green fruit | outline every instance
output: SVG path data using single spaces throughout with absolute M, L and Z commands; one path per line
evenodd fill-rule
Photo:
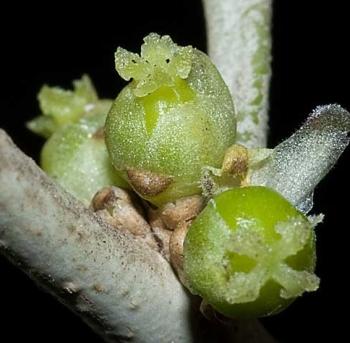
M 305 291 L 317 290 L 319 280 L 313 273 L 315 266 L 315 239 L 313 226 L 307 218 L 278 193 L 268 188 L 256 187 L 235 188 L 222 193 L 210 200 L 207 206 L 193 222 L 190 227 L 184 243 L 184 270 L 189 287 L 192 292 L 201 296 L 218 311 L 227 316 L 235 318 L 260 317 L 277 313 L 286 307 Z
M 103 127 L 105 121 L 106 115 L 94 115 L 85 117 L 77 123 L 66 126 L 55 132 L 44 145 L 41 155 L 41 165 L 44 171 L 58 182 L 63 187 L 86 205 L 89 205 L 95 193 L 102 188 L 109 185 L 115 185 L 121 187 L 127 187 L 126 183 L 117 173 L 111 164 L 104 140 Z
M 32 131 L 48 139 L 41 152 L 41 165 L 44 170 L 68 191 L 85 204 L 89 205 L 94 194 L 100 189 L 109 185 L 128 187 L 127 183 L 120 177 L 111 164 L 105 144 L 103 129 L 107 113 L 111 106 L 111 101 L 106 99 L 99 99 L 90 78 L 85 74 L 81 79 L 73 82 L 74 90 L 66 90 L 56 87 L 43 86 L 38 95 L 39 102 L 42 114 L 26 124 Z
M 107 146 L 113 164 L 139 195 L 157 205 L 172 201 L 178 198 L 200 193 L 200 178 L 203 168 L 207 166 L 220 167 L 226 150 L 235 141 L 235 119 L 233 103 L 228 89 L 217 70 L 205 54 L 189 46 L 180 47 L 173 43 L 170 37 L 151 34 L 144 39 L 140 56 L 120 48 L 116 51 L 116 69 L 125 80 L 133 79 L 118 95 L 108 115 L 105 129 Z

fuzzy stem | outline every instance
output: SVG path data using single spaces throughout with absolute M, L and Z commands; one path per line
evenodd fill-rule
M 221 73 L 233 96 L 237 112 L 237 142 L 248 147 L 266 147 L 267 133 L 269 85 L 271 71 L 270 66 L 271 35 L 270 30 L 271 15 L 272 9 L 271 0 L 203 0 L 204 9 L 206 18 L 209 54 Z

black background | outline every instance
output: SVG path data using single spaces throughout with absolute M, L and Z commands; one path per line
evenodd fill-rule
M 178 44 L 191 44 L 202 50 L 206 50 L 204 21 L 200 1 L 188 0 L 171 1 L 123 1 L 86 3 L 76 10 L 71 3 L 49 2 L 44 6 L 24 7 L 18 3 L 14 8 L 0 9 L 0 126 L 5 128 L 22 150 L 37 159 L 42 140 L 25 130 L 24 123 L 39 112 L 36 95 L 42 83 L 69 87 L 72 80 L 78 78 L 84 73 L 90 74 L 101 96 L 114 98 L 123 84 L 114 70 L 113 55 L 117 45 L 137 52 L 143 37 L 151 31 L 170 35 Z M 317 105 L 337 102 L 350 110 L 350 79 L 349 22 L 346 1 L 287 1 L 275 0 L 273 26 L 273 74 L 271 94 L 271 111 L 269 145 L 273 146 L 292 133 L 301 123 L 309 112 Z M 275 317 L 264 319 L 264 323 L 280 342 L 300 342 L 315 341 L 331 334 L 331 341 L 342 341 L 348 334 L 347 320 L 348 286 L 346 279 L 349 268 L 347 232 L 348 203 L 346 197 L 349 189 L 348 174 L 349 151 L 347 151 L 327 178 L 321 183 L 316 192 L 314 213 L 326 213 L 325 223 L 318 227 L 318 262 L 317 273 L 322 279 L 320 290 L 297 301 L 286 311 Z M 48 295 L 42 292 L 21 272 L 12 267 L 4 258 L 0 257 L 0 342 L 8 342 L 37 341 L 35 342 L 60 341 L 102 342 L 79 319 Z

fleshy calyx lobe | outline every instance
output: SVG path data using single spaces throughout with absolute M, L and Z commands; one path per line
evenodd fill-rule
M 142 97 L 151 93 L 163 86 L 171 87 L 187 78 L 191 70 L 193 52 L 193 48 L 190 46 L 181 47 L 174 43 L 168 35 L 162 36 L 155 33 L 151 33 L 144 39 L 144 43 L 141 47 L 141 53 L 140 54 L 130 52 L 124 49 L 119 47 L 115 54 L 115 60 L 116 70 L 123 79 L 127 81 L 133 78 L 135 85 L 134 92 L 135 96 Z

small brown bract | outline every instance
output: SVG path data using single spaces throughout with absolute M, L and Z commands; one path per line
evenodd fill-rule
M 168 230 L 160 217 L 159 210 L 151 207 L 149 203 L 145 203 L 147 210 L 147 214 L 149 224 L 157 242 L 159 249 L 159 251 L 168 262 L 170 262 L 169 244 L 170 238 L 172 231 Z
M 160 217 L 161 215 L 162 220 L 168 229 L 174 230 L 180 222 L 184 221 L 188 221 L 194 219 L 200 212 L 204 206 L 204 202 L 203 197 L 197 195 L 192 196 L 179 199 L 174 202 L 166 204 L 161 210 Z
M 155 196 L 165 191 L 172 182 L 172 177 L 158 174 L 147 171 L 143 171 L 128 169 L 127 171 L 127 175 L 130 183 L 135 190 L 135 191 L 144 196 Z
M 150 246 L 155 249 L 157 249 L 157 245 L 150 227 L 146 220 L 144 218 L 144 214 L 141 208 L 136 204 L 135 200 L 129 192 L 118 187 L 110 186 L 112 187 L 107 187 L 97 192 L 92 201 L 91 206 L 94 211 L 106 222 L 111 226 L 118 230 L 128 232 L 137 237 L 145 241 Z
M 178 224 L 178 225 L 171 235 L 169 244 L 170 258 L 171 263 L 177 274 L 181 282 L 186 286 L 186 279 L 183 270 L 183 263 L 184 258 L 183 253 L 183 247 L 184 241 L 188 231 L 191 221 L 184 221 Z
M 153 232 L 154 233 L 162 255 L 170 262 L 170 249 L 174 249 L 172 254 L 177 256 L 178 252 L 182 253 L 181 243 L 178 239 L 181 231 L 178 227 L 180 224 L 184 225 L 196 217 L 204 207 L 204 199 L 198 195 L 185 197 L 166 204 L 162 207 L 157 209 L 148 204 L 147 209 L 149 223 Z M 170 243 L 171 238 L 172 236 L 172 243 Z M 169 246 L 173 244 L 172 248 Z
M 248 165 L 249 157 L 247 148 L 240 145 L 233 145 L 226 151 L 222 167 L 222 171 L 238 177 L 241 179 L 245 178 L 248 172 Z

